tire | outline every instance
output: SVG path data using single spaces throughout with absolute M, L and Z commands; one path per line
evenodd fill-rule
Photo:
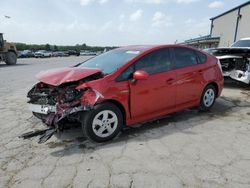
M 96 142 L 105 142 L 110 140 L 117 136 L 121 129 L 123 124 L 123 116 L 120 110 L 117 106 L 112 103 L 106 102 L 107 103 L 102 103 L 95 106 L 93 110 L 86 112 L 83 118 L 82 125 L 83 132 L 86 137 L 90 140 Z
M 6 64 L 9 65 L 15 65 L 17 61 L 17 57 L 15 53 L 11 51 L 9 51 L 8 53 L 7 51 L 6 58 Z
M 214 104 L 216 99 L 216 88 L 212 85 L 208 85 L 204 90 L 201 97 L 199 110 L 205 112 L 210 110 Z

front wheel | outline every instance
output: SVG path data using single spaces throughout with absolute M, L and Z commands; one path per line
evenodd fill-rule
M 15 65 L 17 61 L 17 56 L 14 52 L 10 51 L 8 53 L 7 51 L 6 58 L 6 64 L 9 65 Z
M 212 85 L 208 85 L 204 90 L 201 98 L 200 105 L 199 109 L 202 111 L 207 111 L 211 109 L 214 104 L 216 97 L 216 90 L 214 86 Z
M 98 142 L 104 142 L 112 139 L 116 136 L 117 136 L 121 129 L 123 124 L 123 116 L 119 108 L 115 105 L 111 103 L 107 102 L 108 103 L 104 103 L 96 105 L 93 110 L 90 111 L 85 113 L 82 124 L 82 128 L 84 133 L 87 138 L 93 141 Z

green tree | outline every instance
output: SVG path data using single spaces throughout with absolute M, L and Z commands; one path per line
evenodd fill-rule
M 48 51 L 52 50 L 51 49 L 51 46 L 48 44 L 45 45 L 45 50 Z
M 57 45 L 54 45 L 53 49 L 54 51 L 58 51 L 58 49 Z

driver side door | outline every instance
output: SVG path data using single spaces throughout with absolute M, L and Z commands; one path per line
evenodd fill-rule
M 142 70 L 148 73 L 149 77 L 145 80 L 136 80 L 133 82 L 129 81 L 130 93 L 130 104 L 131 116 L 141 121 L 150 119 L 159 116 L 164 115 L 175 108 L 176 98 L 176 87 L 175 83 L 176 77 L 176 71 L 171 69 L 173 67 L 169 48 L 164 48 L 152 52 L 146 55 L 134 63 L 134 67 L 135 71 Z

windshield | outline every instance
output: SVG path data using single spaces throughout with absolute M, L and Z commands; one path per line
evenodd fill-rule
M 96 68 L 100 68 L 104 74 L 109 74 L 120 68 L 120 67 L 128 62 L 141 53 L 139 52 L 141 51 L 131 51 L 119 49 L 117 49 L 105 53 L 95 57 L 91 59 L 86 61 L 79 65 L 79 67 Z
M 250 40 L 240 40 L 238 41 L 231 46 L 233 47 L 249 47 L 250 49 Z

